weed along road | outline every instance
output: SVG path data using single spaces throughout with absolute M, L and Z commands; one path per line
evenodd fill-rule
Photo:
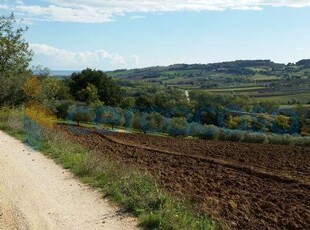
M 21 229 L 38 229 L 42 230 L 47 229 L 82 229 L 137 229 L 135 219 L 124 215 L 118 208 L 114 207 L 106 200 L 102 198 L 102 194 L 80 183 L 73 175 L 56 164 L 52 160 L 48 159 L 40 153 L 30 149 L 22 143 L 7 135 L 0 131 L 0 230 Z

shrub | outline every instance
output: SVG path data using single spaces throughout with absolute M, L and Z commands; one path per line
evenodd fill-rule
M 236 130 L 236 131 L 229 132 L 228 139 L 230 141 L 240 142 L 244 140 L 244 135 L 242 131 L 240 131 Z
M 113 130 L 115 126 L 123 126 L 125 122 L 124 112 L 123 110 L 119 108 L 115 108 L 108 106 L 102 106 L 104 107 L 100 107 L 100 108 L 96 113 L 96 119 L 95 119 L 97 123 L 101 123 L 112 126 L 112 128 Z
M 266 140 L 266 135 L 261 133 L 246 133 L 244 136 L 244 142 L 255 143 L 264 143 Z
M 56 107 L 56 114 L 58 118 L 65 119 L 68 117 L 68 112 L 70 107 L 74 105 L 74 101 L 67 100 L 65 101 L 60 101 L 60 102 Z
M 163 128 L 164 123 L 164 119 L 163 116 L 158 113 L 153 112 L 153 113 L 148 114 L 146 118 L 147 126 L 149 131 L 154 132 L 161 132 Z
M 287 135 L 279 135 L 273 134 L 271 135 L 270 135 L 268 139 L 270 144 L 276 144 L 285 145 L 289 145 L 293 143 L 293 139 L 291 135 L 285 134 Z
M 279 116 L 276 116 L 274 122 L 277 127 L 282 130 L 285 130 L 289 128 L 290 126 L 290 118 L 286 116 L 281 115 L 277 115 Z
M 226 129 L 221 129 L 219 132 L 218 138 L 219 140 L 228 141 L 232 141 L 239 142 L 243 140 L 243 132 L 241 131 Z
M 202 125 L 198 123 L 194 122 L 190 124 L 190 128 L 189 133 L 190 136 L 202 138 L 203 136 L 203 130 L 204 130 Z
M 270 117 L 268 115 L 264 114 L 258 114 L 257 116 L 252 118 L 252 122 L 251 124 L 252 128 L 254 131 L 263 132 L 267 132 L 270 128 Z
M 310 146 L 310 137 L 294 137 L 293 139 L 293 143 L 297 146 Z
M 141 125 L 141 117 L 139 113 L 136 113 L 132 115 L 131 124 L 131 128 L 138 130 L 142 130 Z
M 232 129 L 236 129 L 239 125 L 241 121 L 241 118 L 239 116 L 233 117 L 232 118 L 231 114 L 229 114 L 226 120 L 226 124 L 227 128 Z
M 175 136 L 187 136 L 189 132 L 189 124 L 187 122 L 185 118 L 179 117 L 175 117 L 171 119 L 171 124 L 169 132 L 170 135 Z
M 74 121 L 77 122 L 77 123 L 79 126 L 81 122 L 90 122 L 94 121 L 95 117 L 95 115 L 94 111 L 91 107 L 85 106 L 72 106 L 69 108 L 67 120 L 70 122 Z
M 9 117 L 7 121 L 8 126 L 12 129 L 14 130 L 21 131 L 24 129 L 24 123 L 23 125 L 24 118 L 24 114 L 22 110 L 18 108 L 13 110 L 9 113 Z
M 242 130 L 251 130 L 252 128 L 252 117 L 248 115 L 243 115 L 245 116 L 241 116 L 240 119 L 237 129 Z
M 219 132 L 218 136 L 218 140 L 227 141 L 231 140 L 230 139 L 230 137 L 232 130 L 226 129 L 220 129 Z
M 0 109 L 0 128 L 4 130 L 14 131 L 15 132 L 19 133 L 23 131 L 24 127 L 23 120 L 24 122 L 24 113 L 22 109 L 23 108 L 17 108 L 11 109 L 7 107 L 3 107 L 1 108 Z
M 213 140 L 217 139 L 219 132 L 219 128 L 215 126 L 211 125 L 204 125 L 202 129 L 202 134 L 201 138 L 206 139 Z
M 11 111 L 9 107 L 3 107 L 1 108 L 0 109 L 0 122 L 7 122 L 9 118 Z
M 167 133 L 168 135 L 171 125 L 171 119 L 167 118 L 164 117 L 163 122 L 163 126 L 162 131 L 163 133 Z

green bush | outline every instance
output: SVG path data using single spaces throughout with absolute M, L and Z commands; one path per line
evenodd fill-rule
M 215 126 L 211 125 L 204 125 L 203 128 L 202 133 L 200 138 L 211 140 L 216 140 L 218 138 L 219 132 L 219 128 Z
M 189 128 L 190 128 L 188 123 L 187 122 L 185 118 L 181 117 L 175 117 L 170 120 L 170 127 L 169 134 L 172 136 L 187 136 L 189 132 Z
M 297 146 L 310 146 L 310 137 L 294 137 L 293 140 L 294 144 Z
M 0 109 L 0 122 L 7 122 L 12 111 L 11 111 L 9 107 L 3 107 L 1 108 Z
M 124 111 L 121 108 L 106 106 L 102 107 L 100 107 L 100 108 L 96 113 L 96 118 L 97 122 L 107 125 L 111 125 L 112 129 L 113 129 L 116 127 L 122 127 L 125 123 Z
M 239 131 L 227 129 L 220 129 L 218 137 L 218 140 L 227 141 L 232 141 L 239 142 L 243 140 L 243 135 L 242 131 Z
M 86 106 L 71 106 L 68 111 L 68 115 L 67 120 L 77 122 L 77 123 L 79 126 L 81 122 L 90 122 L 94 121 L 95 117 L 95 113 L 93 108 Z
M 287 134 L 285 135 L 281 135 L 271 134 L 268 139 L 269 143 L 271 144 L 288 145 L 293 144 L 293 140 L 292 136 Z M 302 138 L 301 136 L 300 138 Z
M 69 108 L 73 106 L 74 106 L 74 101 L 68 100 L 63 100 L 65 101 L 60 101 L 56 108 L 56 113 L 57 117 L 63 119 L 67 119 L 68 115 Z
M 286 116 L 282 115 L 277 115 L 279 116 L 276 116 L 274 123 L 275 121 L 275 125 L 277 125 L 280 129 L 285 130 L 289 128 L 290 126 L 290 118 Z
M 202 125 L 198 123 L 196 123 L 194 122 L 190 124 L 190 126 L 189 135 L 193 137 L 197 137 L 202 138 L 203 136 L 203 131 L 204 129 Z
M 263 143 L 265 142 L 267 138 L 265 134 L 261 133 L 246 133 L 244 136 L 244 142 L 253 143 Z
M 238 142 L 242 142 L 244 139 L 244 135 L 242 131 L 236 131 L 238 130 L 229 132 L 228 139 L 230 141 Z

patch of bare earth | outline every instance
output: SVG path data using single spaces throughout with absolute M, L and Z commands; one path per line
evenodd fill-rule
M 73 140 L 93 150 L 95 154 L 106 155 L 126 165 L 148 171 L 157 179 L 158 183 L 172 195 L 188 198 L 194 206 L 210 215 L 215 219 L 228 224 L 234 229 L 310 229 L 310 148 L 271 145 L 208 141 L 180 138 L 149 136 L 150 135 L 117 133 L 106 135 L 99 134 L 92 130 L 86 130 L 82 131 L 78 128 L 61 127 L 61 130 Z

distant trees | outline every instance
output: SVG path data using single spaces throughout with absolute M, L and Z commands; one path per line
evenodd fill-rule
M 151 107 L 153 103 L 151 99 L 151 98 L 146 95 L 140 95 L 142 96 L 138 96 L 136 100 L 136 104 L 138 108 L 142 111 L 145 111 L 146 109 Z
M 259 113 L 271 113 L 275 111 L 279 108 L 279 104 L 278 102 L 268 101 L 263 101 L 261 102 L 255 103 L 251 106 L 253 106 L 252 111 L 252 112 Z
M 123 98 L 120 103 L 121 108 L 125 109 L 126 108 L 132 108 L 134 107 L 136 103 L 136 99 L 133 97 L 125 97 L 127 98 Z
M 84 102 L 91 103 L 100 101 L 107 105 L 116 105 L 120 102 L 121 98 L 120 86 L 111 78 L 109 77 L 103 72 L 99 70 L 93 70 L 88 68 L 78 73 L 73 73 L 69 81 L 70 90 L 75 99 L 79 101 Z
M 102 103 L 99 98 L 98 91 L 98 89 L 92 84 L 88 83 L 86 87 L 77 92 L 76 97 L 79 101 L 86 102 L 87 105 L 102 105 Z
M 277 125 L 280 129 L 285 130 L 289 128 L 290 126 L 290 118 L 286 116 L 282 115 L 278 115 L 277 117 L 276 115 L 275 121 L 275 125 Z
M 304 59 L 299 61 L 295 64 L 298 66 L 308 66 L 309 68 L 310 64 L 310 59 Z
M 16 25 L 16 20 L 13 14 L 9 16 L 1 16 L 0 19 L 0 106 L 4 104 L 13 105 L 19 103 L 21 103 L 24 98 L 23 87 L 22 87 L 26 77 L 31 74 L 29 70 L 28 71 L 29 64 L 32 58 L 32 52 L 29 48 L 29 44 L 24 40 L 23 36 L 25 31 L 27 31 L 27 28 L 21 28 Z

